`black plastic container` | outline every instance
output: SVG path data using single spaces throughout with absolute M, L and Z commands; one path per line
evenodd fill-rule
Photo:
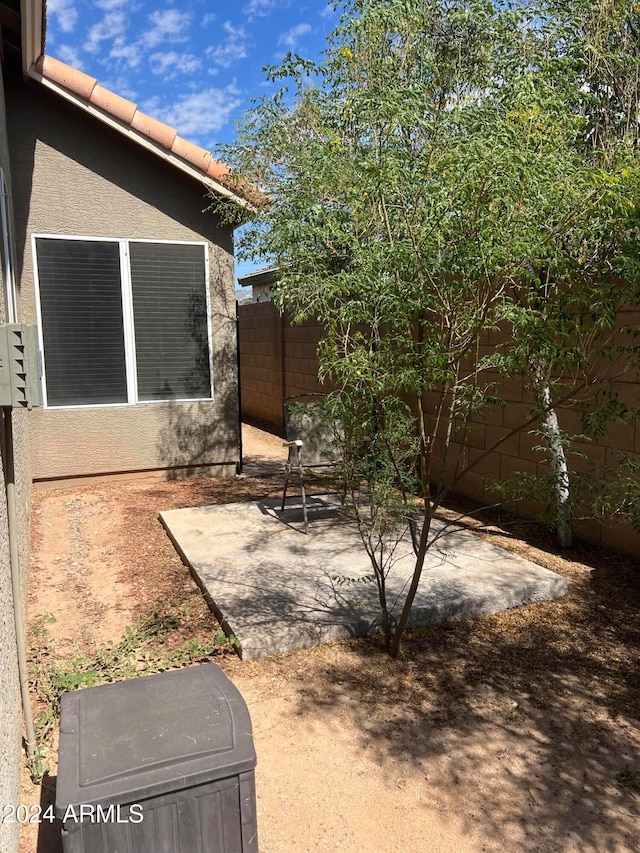
M 256 763 L 249 712 L 240 693 L 215 664 L 204 665 L 78 691 L 62 696 L 58 772 L 55 815 L 63 821 L 63 853 L 254 853 L 258 852 L 254 770 Z

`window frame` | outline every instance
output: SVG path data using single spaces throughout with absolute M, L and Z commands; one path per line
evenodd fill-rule
M 213 346 L 208 245 L 207 241 L 170 240 L 162 239 L 114 237 L 101 237 L 81 235 L 65 235 L 45 233 L 33 233 L 31 237 L 39 345 L 42 353 L 42 388 L 44 408 L 55 410 L 77 409 L 124 408 L 159 405 L 210 402 L 214 400 Z M 37 248 L 37 239 L 47 239 L 65 241 L 104 242 L 119 244 L 121 300 L 124 336 L 123 342 L 125 361 L 127 396 L 127 402 L 52 405 L 48 402 L 46 378 L 46 354 L 44 346 L 42 313 Z M 158 400 L 138 400 L 136 351 L 135 346 L 135 330 L 131 276 L 128 246 L 133 243 L 201 246 L 204 254 L 204 277 L 207 335 L 209 358 L 210 395 L 206 397 L 190 398 L 173 398 Z

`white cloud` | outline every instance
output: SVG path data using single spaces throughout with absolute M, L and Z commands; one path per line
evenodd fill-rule
M 154 11 L 147 17 L 151 25 L 136 41 L 131 42 L 126 39 L 126 33 L 128 20 L 127 13 L 120 8 L 125 3 L 131 4 L 131 0 L 98 0 L 97 5 L 106 10 L 104 18 L 90 29 L 84 49 L 97 54 L 102 41 L 113 40 L 108 56 L 110 60 L 116 60 L 118 68 L 126 67 L 131 69 L 138 68 L 145 58 L 147 51 L 164 43 L 184 42 L 189 38 L 186 32 L 194 17 L 192 12 L 185 12 L 170 8 Z M 180 54 L 172 51 L 165 54 L 158 52 L 153 54 L 149 59 L 153 64 L 152 71 L 167 80 L 171 79 L 181 72 L 189 74 L 201 67 L 201 59 L 192 54 L 186 53 Z
M 74 6 L 73 0 L 48 0 L 47 5 L 47 14 L 50 16 L 55 15 L 60 29 L 64 32 L 72 32 L 77 22 L 78 13 Z
M 278 0 L 251 0 L 242 10 L 247 17 L 249 21 L 251 21 L 259 17 L 267 16 L 278 5 Z
M 280 36 L 278 40 L 278 47 L 284 47 L 291 51 L 295 51 L 297 48 L 301 37 L 311 32 L 311 26 L 306 23 L 301 23 L 291 28 Z
M 65 44 L 63 44 L 56 48 L 56 52 L 57 58 L 78 70 L 83 70 L 83 63 L 76 48 Z
M 141 64 L 142 54 L 138 44 L 127 44 L 124 38 L 120 37 L 115 40 L 109 55 L 110 59 L 123 60 L 128 67 L 135 68 Z
M 101 41 L 116 39 L 123 36 L 126 30 L 127 18 L 126 14 L 120 10 L 114 10 L 106 13 L 103 19 L 91 27 L 89 31 L 88 37 L 83 46 L 87 52 L 96 53 L 100 48 Z
M 229 121 L 231 113 L 243 103 L 234 84 L 222 89 L 212 88 L 199 92 L 183 95 L 173 104 L 164 108 L 159 105 L 159 98 L 154 98 L 144 104 L 143 109 L 155 117 L 177 129 L 180 135 L 210 147 L 216 143 L 214 135 Z
M 130 5 L 130 0 L 95 0 L 94 5 L 104 11 L 110 11 L 122 8 L 126 6 Z M 48 3 L 47 6 L 48 9 Z
M 184 33 L 193 19 L 193 14 L 188 11 L 182 12 L 176 9 L 163 9 L 154 12 L 148 17 L 153 26 L 142 34 L 141 42 L 146 47 L 150 48 L 155 47 L 164 42 L 173 42 L 184 41 L 189 37 Z
M 200 68 L 202 63 L 200 58 L 192 54 L 183 53 L 181 54 L 175 51 L 171 51 L 166 53 L 158 53 L 152 54 L 150 58 L 152 65 L 152 72 L 157 75 L 162 76 L 164 80 L 169 80 L 175 78 L 179 73 L 186 74 L 192 74 Z
M 131 87 L 130 81 L 123 77 L 118 77 L 100 82 L 104 88 L 117 93 L 117 94 L 134 102 L 136 102 L 138 96 L 136 90 Z
M 227 35 L 224 41 L 213 47 L 209 47 L 206 52 L 207 56 L 215 63 L 225 68 L 230 67 L 233 63 L 238 61 L 247 57 L 250 39 L 243 26 L 235 27 L 228 21 L 222 26 Z
M 214 13 L 206 13 L 202 21 L 202 27 L 206 27 L 213 23 L 217 19 L 217 15 Z

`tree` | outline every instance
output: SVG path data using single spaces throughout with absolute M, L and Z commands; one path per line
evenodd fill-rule
M 258 102 L 241 130 L 238 142 L 223 152 L 238 179 L 260 185 L 266 193 L 243 237 L 244 253 L 277 262 L 282 273 L 277 296 L 296 322 L 315 315 L 323 321 L 326 335 L 319 348 L 320 373 L 335 384 L 332 405 L 344 425 L 343 462 L 348 483 L 367 482 L 368 501 L 353 490 L 353 506 L 378 589 L 383 633 L 390 653 L 397 656 L 429 549 L 443 532 L 431 524 L 449 491 L 511 432 L 483 452 L 471 450 L 468 440 L 478 418 L 500 404 L 501 378 L 525 374 L 536 403 L 520 429 L 540 428 L 548 450 L 550 473 L 544 482 L 519 482 L 520 493 L 550 486 L 561 532 L 568 527 L 571 507 L 566 438 L 557 427 L 556 408 L 568 402 L 579 406 L 602 378 L 601 358 L 619 346 L 612 333 L 617 306 L 637 293 L 637 259 L 632 238 L 638 223 L 633 200 L 639 184 L 635 152 L 607 137 L 607 152 L 591 138 L 584 97 L 586 44 L 582 25 L 545 7 L 507 6 L 485 0 L 348 0 L 321 67 L 292 56 L 269 76 L 292 86 Z M 387 600 L 386 580 L 400 539 L 410 532 L 416 561 L 401 612 L 397 616 Z M 609 399 L 593 422 L 621 413 Z M 501 332 L 500 345 L 487 348 L 488 335 Z M 636 356 L 635 346 L 625 343 L 628 363 Z
M 535 70 L 535 91 L 559 94 L 560 120 L 575 123 L 561 144 L 571 156 L 583 196 L 558 209 L 563 217 L 559 240 L 530 255 L 530 279 L 523 276 L 518 293 L 513 293 L 512 338 L 516 369 L 527 371 L 530 389 L 540 411 L 541 435 L 547 447 L 550 473 L 547 479 L 555 497 L 555 520 L 560 544 L 566 546 L 572 543 L 571 518 L 575 509 L 598 515 L 622 511 L 620 488 L 633 490 L 622 502 L 624 510 L 637 517 L 637 493 L 625 469 L 635 470 L 635 463 L 627 458 L 605 491 L 600 480 L 570 474 L 567 454 L 573 439 L 560 431 L 556 409 L 558 400 L 572 403 L 583 411 L 583 440 L 602 435 L 612 417 L 628 421 L 639 414 L 618 398 L 611 384 L 617 372 L 606 365 L 619 356 L 617 375 L 637 372 L 637 349 L 630 329 L 625 339 L 616 325 L 620 307 L 638 302 L 637 180 L 638 102 L 640 94 L 640 18 L 636 4 L 625 2 L 592 3 L 581 0 L 567 4 L 550 3 L 533 6 L 536 26 L 531 27 L 527 71 Z M 544 482 L 530 477 L 528 491 L 539 499 Z M 522 69 L 514 74 L 506 90 L 521 83 Z M 535 212 L 535 199 L 526 203 Z

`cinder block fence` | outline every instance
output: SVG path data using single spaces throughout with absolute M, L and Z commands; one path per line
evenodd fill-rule
M 284 430 L 283 403 L 285 397 L 300 394 L 326 391 L 327 387 L 318 382 L 317 346 L 322 334 L 321 326 L 316 321 L 310 321 L 300 326 L 291 326 L 286 315 L 281 315 L 272 302 L 242 304 L 238 309 L 242 414 L 243 418 L 257 420 L 270 425 L 279 434 Z
M 242 417 L 263 422 L 280 434 L 284 432 L 283 399 L 291 395 L 330 390 L 318 382 L 316 350 L 323 330 L 315 320 L 299 326 L 291 326 L 287 317 L 280 314 L 272 302 L 244 304 L 239 307 L 239 338 L 241 373 Z M 548 469 L 544 452 L 536 449 L 540 439 L 524 431 L 511 436 L 490 454 L 485 455 L 477 467 L 460 481 L 456 491 L 478 500 L 488 500 L 487 481 L 509 480 L 515 472 L 540 474 Z M 481 454 L 514 427 L 526 420 L 532 404 L 519 378 L 511 378 L 497 391 L 506 402 L 505 408 L 492 410 L 485 419 L 477 421 L 469 432 L 464 453 L 470 457 Z M 591 443 L 578 444 L 577 449 L 584 453 L 586 460 L 573 457 L 571 463 L 574 470 L 587 470 L 590 465 L 605 467 L 614 462 L 617 451 L 628 452 L 640 462 L 640 421 L 627 425 L 613 424 L 607 435 Z M 640 555 L 640 535 L 627 524 L 603 524 L 590 520 L 575 523 L 576 533 L 594 541 Z M 640 405 L 640 382 L 638 376 L 630 372 L 612 383 L 620 398 L 633 407 Z M 561 430 L 575 434 L 581 432 L 576 411 L 565 409 L 558 412 Z M 640 322 L 640 312 L 629 310 L 619 319 L 623 326 L 633 326 Z M 523 504 L 517 508 L 525 515 L 533 514 L 533 505 Z M 487 349 L 497 341 L 487 341 Z

